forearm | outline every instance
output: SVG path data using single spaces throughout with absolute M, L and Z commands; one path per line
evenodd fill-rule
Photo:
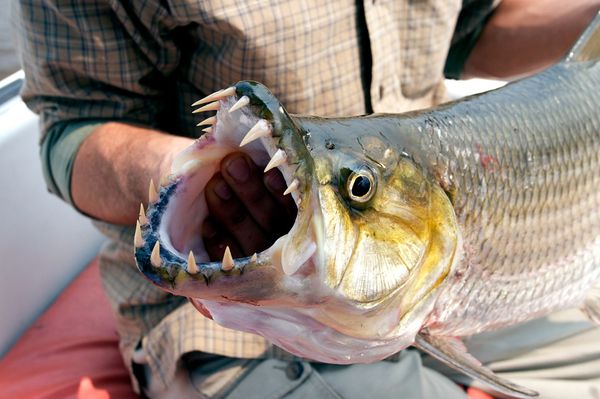
M 543 69 L 560 60 L 572 46 L 579 35 L 600 9 L 600 0 L 503 0 L 489 20 L 465 64 L 464 77 L 512 78 L 533 73 Z
M 76 156 L 71 181 L 71 194 L 74 204 L 79 210 L 99 219 L 116 224 L 134 224 L 139 211 L 140 202 L 146 204 L 148 200 L 148 187 L 151 177 L 157 183 L 161 176 L 169 171 L 172 158 L 191 143 L 191 139 L 162 133 L 158 131 L 126 124 L 113 122 L 101 125 L 83 142 Z

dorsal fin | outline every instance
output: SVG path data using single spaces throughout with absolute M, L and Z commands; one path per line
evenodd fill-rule
M 600 60 L 600 11 L 595 17 L 582 34 L 568 54 L 565 60 L 567 62 L 576 62 L 585 61 Z

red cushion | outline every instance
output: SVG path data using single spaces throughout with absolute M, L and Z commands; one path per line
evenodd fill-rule
M 80 399 L 137 398 L 130 385 L 129 376 L 118 349 L 118 337 L 114 326 L 115 322 L 111 309 L 102 289 L 97 261 L 93 261 L 59 297 L 43 315 L 32 325 L 0 363 L 0 398 L 12 399 L 16 398 L 25 399 L 33 398 L 56 399 L 75 398 Z
M 468 387 L 466 391 L 469 398 L 470 399 L 494 399 L 494 397 L 487 393 L 474 387 Z

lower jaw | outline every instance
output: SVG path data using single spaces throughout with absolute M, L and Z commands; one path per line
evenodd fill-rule
M 362 338 L 353 335 L 351 330 L 343 332 L 333 328 L 329 325 L 314 318 L 314 310 L 309 307 L 254 306 L 253 304 L 237 303 L 233 306 L 225 301 L 202 300 L 192 299 L 193 306 L 203 309 L 211 315 L 217 323 L 229 328 L 254 333 L 258 333 L 268 338 L 271 342 L 295 355 L 326 363 L 339 364 L 369 363 L 385 359 L 410 345 L 414 340 L 414 336 L 404 335 L 397 337 L 380 337 L 376 334 Z

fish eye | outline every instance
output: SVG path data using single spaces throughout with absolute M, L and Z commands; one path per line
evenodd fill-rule
M 375 191 L 375 181 L 371 172 L 367 170 L 361 170 L 353 173 L 349 177 L 347 187 L 349 198 L 353 201 L 364 203 L 371 199 Z

